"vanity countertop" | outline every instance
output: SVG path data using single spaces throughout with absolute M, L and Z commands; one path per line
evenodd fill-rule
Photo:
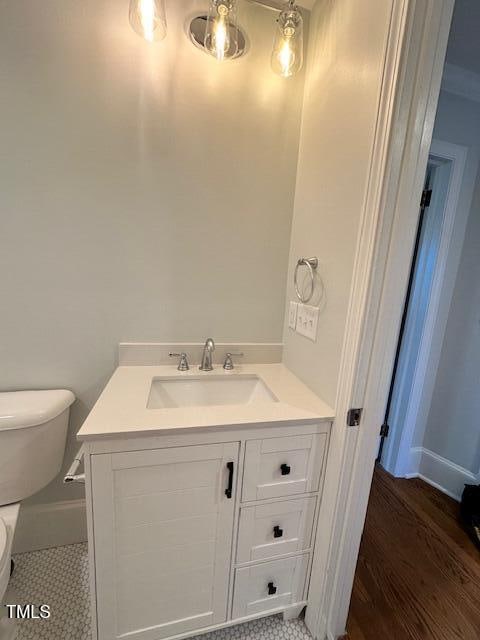
M 78 433 L 77 438 L 83 442 L 106 438 L 133 437 L 140 435 L 159 435 L 176 431 L 247 425 L 265 425 L 275 423 L 287 425 L 294 424 L 313 424 L 323 421 L 331 421 L 334 416 L 333 410 L 282 364 L 247 364 L 235 366 L 234 371 L 225 372 L 221 365 L 216 366 L 212 372 L 199 372 L 197 366 L 185 372 L 178 371 L 173 365 L 149 366 L 118 366 Z M 197 406 L 151 409 L 147 408 L 152 379 L 159 377 L 177 378 L 212 376 L 236 376 L 244 374 L 258 376 L 276 396 L 278 402 L 259 402 L 248 404 Z

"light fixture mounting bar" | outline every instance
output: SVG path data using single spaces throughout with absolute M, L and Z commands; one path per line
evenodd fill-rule
M 272 10 L 280 12 L 286 9 L 287 4 L 285 1 L 277 0 L 248 0 L 253 3 L 258 4 Z

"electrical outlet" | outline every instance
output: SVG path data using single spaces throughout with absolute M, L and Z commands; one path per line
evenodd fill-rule
M 296 328 L 297 333 L 315 342 L 317 333 L 319 310 L 319 308 L 314 306 L 302 304 L 298 304 Z
M 296 328 L 297 317 L 298 303 L 290 301 L 288 323 L 289 328 L 295 330 Z

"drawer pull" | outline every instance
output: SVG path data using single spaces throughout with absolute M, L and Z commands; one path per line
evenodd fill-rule
M 283 536 L 283 529 L 281 529 L 277 524 L 273 529 L 273 534 L 274 538 L 279 538 Z
M 273 595 L 277 592 L 277 588 L 274 584 L 273 582 L 269 582 L 267 586 L 268 588 L 268 595 Z
M 291 470 L 291 468 L 288 464 L 284 463 L 280 465 L 281 474 L 284 475 L 289 475 Z
M 226 491 L 225 489 L 225 494 L 228 499 L 232 498 L 233 479 L 234 469 L 234 462 L 227 462 L 227 468 L 229 472 L 228 485 Z

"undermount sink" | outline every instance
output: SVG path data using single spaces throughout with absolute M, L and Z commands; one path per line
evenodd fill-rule
M 153 378 L 147 404 L 147 409 L 158 409 L 165 408 L 226 405 L 243 405 L 261 402 L 278 402 L 276 397 L 259 377 L 254 375 L 239 375 L 231 376 L 207 374 L 205 377 L 200 375 L 196 377 L 191 376 L 183 378 L 177 377 L 171 377 Z

